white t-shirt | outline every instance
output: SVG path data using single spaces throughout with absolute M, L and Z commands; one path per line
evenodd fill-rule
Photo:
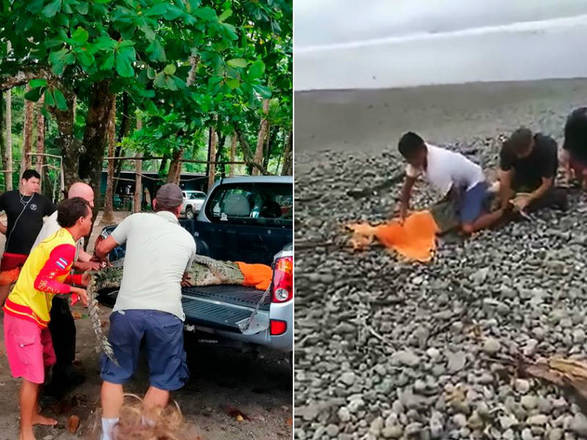
M 443 195 L 447 194 L 453 185 L 458 188 L 465 188 L 469 190 L 479 183 L 485 181 L 485 177 L 480 166 L 474 163 L 461 154 L 442 148 L 433 145 L 427 144 L 427 169 L 418 169 L 409 164 L 406 169 L 406 174 L 411 177 L 416 178 L 421 175 Z
M 113 311 L 138 309 L 143 310 L 157 310 L 173 314 L 182 320 L 185 320 L 181 300 L 181 282 L 183 274 L 189 269 L 196 252 L 195 239 L 180 225 L 176 216 L 172 212 L 162 211 L 157 213 L 139 213 L 131 215 L 121 222 L 111 235 L 118 244 L 126 243 L 126 248 L 121 285 Z

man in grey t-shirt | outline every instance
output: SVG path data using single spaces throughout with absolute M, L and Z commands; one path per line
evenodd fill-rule
M 109 340 L 113 347 L 115 357 L 120 365 L 116 365 L 105 356 L 102 357 L 101 377 L 104 381 L 102 387 L 102 440 L 110 440 L 112 428 L 117 422 L 123 399 L 123 384 L 133 376 L 138 360 L 140 343 L 144 339 L 150 374 L 150 386 L 145 396 L 144 405 L 146 409 L 166 406 L 169 398 L 169 392 L 181 388 L 189 376 L 183 344 L 183 325 L 184 315 L 181 302 L 181 284 L 187 277 L 187 272 L 196 252 L 196 246 L 193 237 L 180 226 L 178 219 L 183 202 L 182 190 L 176 184 L 166 184 L 159 189 L 153 203 L 156 213 L 140 213 L 129 216 L 112 232 L 111 236 L 97 245 L 95 254 L 102 259 L 116 246 L 126 243 L 126 252 L 120 289 L 110 320 Z

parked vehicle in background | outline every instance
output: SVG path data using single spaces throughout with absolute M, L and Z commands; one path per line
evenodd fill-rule
M 201 342 L 214 343 L 226 342 L 244 344 L 260 345 L 284 352 L 291 352 L 293 347 L 293 237 L 292 233 L 293 211 L 293 180 L 291 176 L 248 176 L 222 179 L 214 185 L 200 210 L 197 220 L 180 220 L 181 225 L 194 235 L 198 254 L 222 261 L 237 261 L 270 265 L 273 270 L 271 286 L 267 292 L 239 285 L 194 286 L 182 288 L 182 301 L 188 329 L 195 331 Z M 107 292 L 98 299 L 104 304 L 113 306 L 117 292 Z M 111 261 L 124 257 L 124 247 L 117 247 L 110 254 Z M 106 238 L 115 227 L 109 226 L 103 229 L 100 240 Z
M 184 203 L 182 207 L 181 216 L 189 219 L 193 219 L 200 211 L 203 205 L 206 198 L 206 193 L 199 191 L 195 191 L 187 190 L 183 191 Z

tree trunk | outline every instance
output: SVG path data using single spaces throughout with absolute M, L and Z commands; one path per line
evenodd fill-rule
M 173 153 L 172 159 L 170 163 L 168 174 L 167 183 L 174 183 L 179 184 L 181 173 L 181 159 L 183 155 L 184 148 L 180 148 Z
M 277 137 L 279 133 L 279 127 L 275 127 L 273 131 L 270 126 L 269 131 L 267 138 L 267 143 L 263 163 L 264 168 L 269 169 L 269 161 L 271 157 L 273 146 Z M 278 167 L 276 170 L 276 175 L 278 172 Z
M 120 128 L 118 138 L 118 142 L 119 144 L 116 148 L 114 156 L 117 157 L 124 157 L 125 153 L 120 144 L 123 138 L 127 136 L 130 130 L 131 124 L 131 118 L 129 114 L 129 101 L 128 94 L 124 93 L 122 97 L 122 110 Z M 124 160 L 119 160 L 115 162 L 115 173 L 116 179 L 114 179 L 114 187 L 113 194 L 118 193 L 118 186 L 120 182 L 120 175 L 122 167 Z
M 84 133 L 83 143 L 85 151 L 80 158 L 79 169 L 79 174 L 82 179 L 89 179 L 91 185 L 99 194 L 101 180 L 102 166 L 107 136 L 107 130 L 112 103 L 115 99 L 115 95 L 110 90 L 110 83 L 107 79 L 93 85 L 90 98 L 90 102 L 86 118 L 86 125 Z
M 34 104 L 32 101 L 25 99 L 24 102 L 25 109 L 24 113 L 23 136 L 23 143 L 20 176 L 27 169 L 31 168 L 31 156 L 29 155 L 32 149 L 33 127 L 33 118 Z M 25 93 L 30 90 L 30 86 L 28 84 L 25 89 Z
M 10 191 L 13 190 L 12 174 L 12 137 L 11 133 L 12 123 L 11 90 L 6 91 L 6 111 L 5 120 L 6 134 L 4 162 L 5 176 L 5 183 L 6 191 Z
M 216 152 L 217 142 L 218 141 L 216 133 L 212 127 L 210 134 L 211 135 L 209 151 L 209 157 L 211 158 L 210 162 L 214 160 L 216 156 Z M 214 185 L 216 168 L 215 163 L 209 163 L 208 184 L 208 189 L 207 187 L 208 192 L 211 190 L 213 185 Z
M 292 166 L 293 162 L 292 157 L 292 131 L 290 131 L 287 139 L 287 143 L 283 152 L 284 160 L 281 175 L 292 175 L 293 171 Z
M 266 175 L 270 175 L 267 170 L 263 167 L 261 163 L 256 162 L 251 158 L 251 154 L 250 147 L 245 137 L 239 128 L 235 128 L 235 133 L 241 146 L 241 149 L 243 153 L 244 159 L 248 167 L 258 170 L 261 174 Z
M 163 177 L 165 169 L 167 166 L 168 159 L 165 157 L 162 159 L 161 160 L 158 173 L 159 177 Z
M 74 95 L 64 94 L 68 103 L 68 109 L 62 112 L 54 107 L 51 108 L 57 122 L 59 135 L 56 141 L 60 148 L 63 160 L 62 164 L 63 168 L 65 188 L 68 187 L 79 179 L 78 171 L 81 146 L 74 136 Z
M 102 219 L 102 223 L 111 224 L 114 218 L 113 213 L 113 200 L 114 178 L 114 159 L 109 159 L 108 164 L 107 181 L 104 202 L 104 209 Z M 116 100 L 113 100 L 110 113 L 107 132 L 108 152 L 108 156 L 111 157 L 114 155 L 116 139 L 115 133 L 116 123 Z
M 233 133 L 231 139 L 230 162 L 234 162 L 235 161 L 237 142 L 237 138 L 236 133 Z M 229 166 L 229 176 L 231 177 L 235 175 L 234 170 L 236 166 L 235 164 L 231 163 Z
M 135 181 L 135 190 L 133 208 L 133 212 L 136 213 L 141 211 L 142 205 L 143 186 L 142 185 L 142 160 L 136 160 L 135 163 L 136 174 Z M 140 130 L 142 127 L 142 120 L 137 117 L 137 130 Z M 142 154 L 138 155 L 142 157 Z
M 37 109 L 37 141 L 36 152 L 40 155 L 36 157 L 36 167 L 37 171 L 41 176 L 43 181 L 44 171 L 43 165 L 44 163 L 44 156 L 41 155 L 45 153 L 45 120 L 44 116 L 41 111 L 43 106 L 44 98 L 44 94 L 38 102 Z
M 258 134 L 256 150 L 255 155 L 253 161 L 258 164 L 262 164 L 263 160 L 263 149 L 268 129 L 268 123 L 267 116 L 269 108 L 269 100 L 264 98 L 263 103 L 263 110 L 264 116 L 261 121 L 259 130 Z M 259 175 L 260 171 L 255 167 L 252 172 L 253 175 Z
M 225 169 L 226 165 L 222 164 L 220 168 L 219 163 L 220 162 L 222 158 L 222 154 L 225 146 L 227 136 L 217 136 L 217 146 L 215 155 L 216 169 L 217 173 L 219 170 L 224 178 L 225 174 Z

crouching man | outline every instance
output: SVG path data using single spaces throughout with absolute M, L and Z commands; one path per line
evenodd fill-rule
M 398 149 L 408 164 L 406 168 L 406 178 L 400 194 L 400 220 L 404 220 L 408 212 L 412 189 L 419 176 L 423 176 L 437 191 L 446 200 L 454 200 L 457 206 L 460 220 L 460 226 L 463 233 L 468 234 L 490 227 L 500 219 L 503 214 L 503 208 L 493 212 L 487 212 L 484 205 L 489 196 L 487 183 L 481 167 L 471 161 L 461 154 L 426 143 L 420 136 L 412 132 L 408 132 L 402 136 L 399 142 Z
M 553 187 L 558 167 L 557 145 L 555 140 L 540 133 L 534 135 L 528 128 L 520 128 L 513 133 L 503 145 L 500 154 L 499 186 L 501 201 L 501 208 L 505 209 L 512 202 L 521 213 L 529 213 L 547 207 L 554 207 L 564 210 L 568 208 L 567 194 L 563 189 Z
M 119 366 L 106 357 L 102 356 L 101 375 L 103 382 L 101 394 L 102 408 L 102 440 L 111 440 L 123 402 L 123 385 L 134 375 L 139 356 L 139 349 L 143 340 L 150 373 L 150 386 L 145 395 L 144 404 L 147 415 L 150 410 L 167 405 L 170 391 L 181 389 L 188 377 L 183 338 L 183 325 L 184 315 L 181 302 L 181 282 L 185 279 L 196 251 L 195 241 L 189 233 L 181 227 L 178 220 L 183 202 L 182 190 L 176 184 L 166 184 L 159 189 L 153 202 L 156 213 L 138 213 L 125 218 L 109 237 L 97 245 L 96 255 L 102 259 L 116 246 L 127 243 L 121 285 L 111 317 L 109 339 Z

